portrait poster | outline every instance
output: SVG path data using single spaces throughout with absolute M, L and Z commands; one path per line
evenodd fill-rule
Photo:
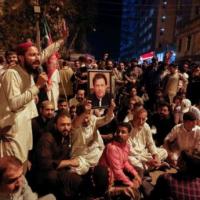
M 88 73 L 88 99 L 91 100 L 92 106 L 94 108 L 106 108 L 110 105 L 111 101 L 112 94 L 111 91 L 112 87 L 111 82 L 111 71 L 109 70 L 89 70 Z

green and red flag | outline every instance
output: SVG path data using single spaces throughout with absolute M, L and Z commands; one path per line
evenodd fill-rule
M 48 59 L 46 63 L 47 69 L 48 80 L 48 84 L 51 84 L 51 77 L 54 72 L 57 68 L 58 59 L 59 55 L 58 52 L 56 52 L 52 54 Z M 45 48 L 53 43 L 50 31 L 50 29 L 47 22 L 46 18 L 43 18 L 42 22 L 44 33 Z

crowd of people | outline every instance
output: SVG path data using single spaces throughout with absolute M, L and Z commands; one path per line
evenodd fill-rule
M 63 38 L 48 47 L 40 53 L 37 47 L 30 41 L 18 45 L 15 51 L 6 51 L 5 57 L 0 57 L 0 162 L 0 200 L 16 200 L 25 199 L 29 200 L 44 199 L 50 200 L 105 199 L 200 199 L 200 180 L 198 168 L 200 164 L 200 113 L 199 109 L 200 97 L 199 93 L 200 79 L 200 65 L 187 61 L 180 64 L 159 62 L 154 57 L 151 63 L 138 64 L 137 59 L 133 59 L 129 62 L 113 62 L 106 53 L 102 60 L 97 61 L 90 55 L 81 56 L 75 61 L 53 59 L 52 56 L 64 42 Z M 152 185 L 150 171 L 162 170 L 162 174 L 158 179 L 156 185 Z M 165 172 L 173 167 L 177 172 L 173 175 Z M 95 72 L 91 80 L 90 71 Z M 103 101 L 106 96 L 106 103 Z

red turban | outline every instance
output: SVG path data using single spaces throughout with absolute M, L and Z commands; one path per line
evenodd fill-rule
M 16 51 L 18 56 L 19 55 L 24 55 L 25 53 L 28 49 L 30 47 L 34 46 L 34 45 L 31 41 L 27 41 L 29 42 L 22 43 L 18 45 Z

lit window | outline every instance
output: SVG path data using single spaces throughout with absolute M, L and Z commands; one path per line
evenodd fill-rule
M 160 35 L 163 35 L 165 31 L 164 27 L 163 29 L 162 27 L 160 30 Z
M 152 27 L 152 23 L 149 23 L 148 28 L 149 29 Z
M 160 31 L 163 32 L 165 31 L 165 28 L 161 28 Z
M 163 8 L 166 8 L 167 5 L 167 1 L 163 1 Z
M 166 20 L 166 16 L 162 16 L 161 18 L 163 22 Z

